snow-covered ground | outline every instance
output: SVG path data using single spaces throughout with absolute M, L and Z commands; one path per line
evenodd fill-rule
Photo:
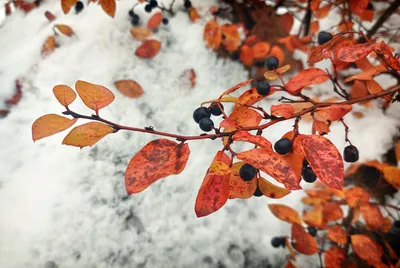
M 64 132 L 33 144 L 31 136 L 31 124 L 38 117 L 46 113 L 60 113 L 63 109 L 53 96 L 52 89 L 57 83 L 72 85 L 79 79 L 103 85 L 111 89 L 116 95 L 116 101 L 102 111 L 103 117 L 122 124 L 144 127 L 152 125 L 155 129 L 185 134 L 197 134 L 201 132 L 192 119 L 192 112 L 204 100 L 213 99 L 226 89 L 248 77 L 241 64 L 228 60 L 217 59 L 214 53 L 205 48 L 202 39 L 203 26 L 207 18 L 192 24 L 184 12 L 178 12 L 170 21 L 169 25 L 161 27 L 156 35 L 162 42 L 161 52 L 152 60 L 139 59 L 133 53 L 140 43 L 131 37 L 127 11 L 136 1 L 118 0 L 116 19 L 111 19 L 96 5 L 90 5 L 80 14 L 63 15 L 59 1 L 49 1 L 27 15 L 17 10 L 0 25 L 0 109 L 4 108 L 3 101 L 13 95 L 16 78 L 23 80 L 23 98 L 0 123 L 0 267 L 200 267 L 267 267 L 267 263 L 279 266 L 284 260 L 284 250 L 273 249 L 269 244 L 272 236 L 289 234 L 289 225 L 276 219 L 267 208 L 268 203 L 285 203 L 301 210 L 300 191 L 279 200 L 256 198 L 245 200 L 230 200 L 220 211 L 199 220 L 194 213 L 194 202 L 206 170 L 216 151 L 221 148 L 220 141 L 195 141 L 190 143 L 191 155 L 186 170 L 179 175 L 160 180 L 142 193 L 127 197 L 124 186 L 124 170 L 131 157 L 154 136 L 123 132 L 108 136 L 92 148 L 79 149 L 61 145 Z M 390 145 L 400 114 L 390 110 L 391 117 L 384 116 L 378 108 L 370 108 L 362 120 L 347 116 L 346 121 L 351 127 L 350 138 L 359 147 L 362 160 L 380 157 Z M 55 23 L 68 24 L 75 32 L 77 36 L 60 38 L 61 46 L 47 58 L 40 55 L 40 49 Z M 115 90 L 113 82 L 120 79 L 134 79 L 142 85 L 145 93 L 140 99 L 128 99 Z M 264 135 L 274 142 L 291 127 L 292 122 L 286 122 L 269 129 Z M 180 81 L 181 72 L 193 67 L 197 75 L 197 85 L 193 90 Z M 341 151 L 345 145 L 343 128 L 339 124 L 333 126 L 329 136 Z M 213 1 L 199 0 L 192 3 L 204 14 Z M 56 22 L 49 23 L 43 14 L 47 9 L 57 16 Z M 91 113 L 79 100 L 72 105 L 74 110 Z M 301 125 L 301 130 L 308 132 L 311 125 Z M 311 267 L 311 263 L 298 266 Z

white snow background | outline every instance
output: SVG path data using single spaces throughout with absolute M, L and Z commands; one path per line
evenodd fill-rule
M 60 145 L 65 132 L 34 143 L 31 137 L 31 125 L 36 118 L 47 113 L 61 113 L 63 109 L 53 96 L 52 87 L 58 84 L 74 85 L 77 79 L 107 86 L 116 96 L 115 102 L 100 111 L 103 117 L 122 124 L 143 127 L 152 125 L 157 130 L 192 135 L 202 133 L 192 119 L 192 113 L 202 101 L 216 98 L 222 91 L 247 78 L 247 73 L 239 62 L 217 59 L 216 54 L 206 48 L 202 39 L 204 25 L 210 17 L 205 17 L 195 23 L 191 23 L 186 13 L 178 11 L 167 26 L 162 26 L 156 35 L 162 43 L 161 51 L 153 60 L 138 59 L 133 53 L 140 43 L 131 37 L 128 11 L 136 2 L 129 0 L 117 1 L 117 12 L 114 20 L 105 14 L 98 5 L 88 5 L 79 15 L 62 13 L 59 0 L 47 1 L 27 15 L 17 10 L 0 24 L 0 109 L 4 108 L 3 102 L 14 94 L 15 79 L 23 79 L 23 98 L 0 123 L 0 268 L 21 267 L 266 267 L 270 264 L 279 267 L 284 263 L 285 250 L 271 248 L 270 241 L 273 236 L 289 234 L 290 225 L 275 218 L 267 208 L 267 203 L 285 203 L 301 211 L 301 190 L 279 200 L 255 197 L 247 200 L 229 200 L 225 206 L 210 216 L 198 219 L 194 212 L 195 199 L 205 173 L 216 151 L 221 148 L 220 140 L 189 141 L 191 153 L 186 169 L 179 175 L 160 180 L 141 193 L 127 197 L 124 185 L 124 171 L 129 161 L 142 146 L 158 137 L 145 134 L 122 132 L 108 136 L 91 148 L 80 149 Z M 350 138 L 359 149 L 361 159 L 379 159 L 389 146 L 399 121 L 399 107 L 392 107 L 386 117 L 377 106 L 367 110 L 365 118 L 357 119 L 348 114 L 346 121 L 351 127 Z M 73 38 L 59 36 L 61 46 L 46 58 L 40 55 L 41 46 L 47 37 L 52 34 L 52 26 L 59 23 L 68 24 L 77 33 Z M 127 99 L 116 90 L 114 82 L 120 79 L 133 79 L 142 85 L 145 93 L 140 99 Z M 284 122 L 268 129 L 264 134 L 273 143 L 290 129 L 293 122 Z M 334 123 L 328 136 L 342 152 L 345 145 L 343 126 Z M 180 73 L 193 67 L 197 75 L 197 85 L 192 90 L 179 80 Z M 196 0 L 192 2 L 203 15 L 215 1 Z M 77 99 L 71 106 L 73 110 L 88 114 L 92 112 Z M 332 86 L 328 84 L 313 87 L 316 92 L 328 96 Z M 306 259 L 310 263 L 298 262 L 298 267 L 317 267 L 317 256 Z M 50 24 L 43 14 L 47 9 L 57 16 L 57 20 Z M 312 127 L 308 124 L 301 124 L 301 131 L 308 133 Z M 143 6 L 138 6 L 136 11 L 143 16 L 149 16 L 142 11 Z M 267 106 L 277 100 L 277 96 L 263 103 Z M 364 110 L 357 105 L 354 110 Z

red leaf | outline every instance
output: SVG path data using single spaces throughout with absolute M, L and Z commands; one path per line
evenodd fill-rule
M 158 12 L 153 15 L 152 16 L 149 20 L 147 24 L 147 26 L 149 29 L 153 29 L 158 27 L 161 23 L 163 18 L 163 16 L 161 12 Z
M 287 13 L 283 15 L 282 14 L 281 19 L 282 25 L 284 29 L 287 33 L 290 33 L 292 27 L 294 22 L 293 16 L 291 14 Z
M 341 268 L 343 267 L 342 262 L 343 262 L 345 258 L 345 254 L 343 249 L 342 249 L 337 246 L 331 246 L 324 254 L 324 259 L 325 267 L 334 268 Z
M 56 18 L 51 12 L 47 11 L 45 12 L 45 16 L 50 22 L 55 20 Z
M 125 184 L 128 195 L 143 191 L 154 182 L 169 175 L 178 174 L 182 172 L 186 165 L 190 152 L 188 145 L 184 143 L 177 143 L 173 141 L 165 139 L 159 139 L 151 141 L 147 144 L 132 158 L 127 167 L 125 174 Z
M 275 116 L 282 117 L 286 118 L 287 119 L 292 117 L 294 113 L 294 108 L 292 105 L 288 104 L 280 104 L 278 105 L 272 105 L 271 108 L 271 114 Z
M 321 69 L 315 68 L 311 68 L 300 71 L 296 76 L 295 76 L 289 80 L 285 87 L 286 91 L 294 95 L 300 92 L 303 88 L 312 84 L 319 84 L 324 82 L 328 80 L 329 76 L 326 72 Z
M 249 164 L 250 164 L 271 176 L 279 182 L 284 184 L 285 187 L 290 190 L 294 190 L 301 189 L 299 183 L 299 179 L 295 172 L 288 163 L 283 156 L 276 153 L 269 149 L 263 148 L 257 148 L 237 154 L 237 158 L 242 160 Z
M 375 40 L 362 44 L 360 44 L 344 47 L 342 47 L 338 52 L 338 59 L 345 62 L 354 62 L 361 59 L 366 57 L 373 49 L 375 45 Z
M 358 74 L 345 79 L 344 82 L 349 82 L 355 80 L 372 80 L 373 76 L 374 76 L 383 72 L 387 71 L 387 69 L 385 66 L 381 65 L 376 65 Z
M 291 236 L 295 241 L 293 245 L 294 248 L 299 252 L 306 255 L 312 255 L 318 252 L 318 247 L 315 239 L 300 225 L 296 223 L 292 224 L 291 232 Z
M 368 6 L 369 1 L 367 0 L 349 0 L 349 5 L 350 11 L 356 14 L 362 14 L 362 13 Z
M 143 42 L 141 46 L 138 47 L 135 53 L 135 55 L 141 58 L 151 58 L 155 57 L 158 53 L 161 47 L 161 43 L 159 41 L 155 40 L 147 40 Z
M 255 179 L 255 178 L 250 181 L 245 181 L 240 177 L 239 172 L 240 168 L 246 163 L 243 162 L 238 162 L 233 164 L 232 169 L 232 170 L 229 181 L 229 199 L 239 198 L 246 199 L 252 197 L 257 187 L 257 179 Z
M 355 234 L 357 235 L 352 235 L 351 238 L 352 247 L 357 256 L 362 259 L 366 261 L 370 264 L 377 264 L 381 263 L 382 249 L 379 248 L 370 237 L 360 234 Z
M 289 194 L 291 192 L 285 188 L 282 188 L 271 183 L 267 180 L 261 177 L 258 180 L 258 185 L 262 193 L 266 196 L 270 198 L 278 199 L 283 197 Z
M 267 148 L 272 150 L 272 144 L 267 139 L 262 136 L 258 135 L 253 135 L 246 131 L 238 131 L 232 137 L 234 141 L 243 141 L 252 143 L 258 146 L 263 148 Z
M 248 67 L 252 66 L 254 57 L 253 55 L 253 51 L 249 46 L 245 45 L 243 45 L 240 50 L 240 57 L 239 55 L 240 60 L 244 65 Z
M 223 174 L 218 175 L 211 173 L 209 168 L 206 174 L 202 184 L 200 188 L 196 199 L 195 210 L 197 217 L 201 217 L 206 216 L 220 209 L 226 202 L 228 200 L 230 187 L 229 182 L 230 177 L 231 173 L 231 169 L 229 169 Z M 210 168 L 214 162 L 218 161 L 229 165 L 231 160 L 223 151 L 218 151 L 212 162 Z
M 316 111 L 314 114 L 315 119 L 319 121 L 330 121 L 332 122 L 340 119 L 344 117 L 346 114 L 352 110 L 352 106 L 347 104 L 340 104 L 336 105 L 333 105 L 326 107 L 318 109 Z
M 324 137 L 316 135 L 299 135 L 297 138 L 300 142 L 304 150 L 305 156 L 314 172 L 318 178 L 328 186 L 336 189 L 341 190 L 344 177 L 344 167 L 342 158 L 340 153 L 334 145 L 329 140 Z
M 229 116 L 229 120 L 230 119 L 238 123 L 240 126 L 245 127 L 251 127 L 258 126 L 262 119 L 262 116 L 257 112 L 252 109 L 248 108 L 244 106 L 235 106 L 235 107 L 233 111 Z
M 114 18 L 116 10 L 116 0 L 99 0 L 99 4 L 100 4 L 105 13 Z

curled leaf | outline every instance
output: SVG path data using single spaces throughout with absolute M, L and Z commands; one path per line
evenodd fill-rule
M 271 183 L 267 180 L 261 177 L 260 177 L 258 181 L 258 185 L 262 193 L 266 196 L 270 198 L 277 199 L 281 198 L 289 194 L 291 191 L 285 188 L 280 187 L 275 185 Z
M 323 208 L 323 217 L 325 221 L 336 221 L 343 218 L 343 212 L 338 203 L 334 202 L 330 202 L 328 203 L 324 203 Z
M 258 42 L 260 43 L 256 43 L 252 48 L 254 59 L 258 60 L 262 60 L 266 58 L 268 53 L 270 49 L 270 45 L 266 42 Z
M 36 119 L 32 125 L 32 137 L 33 141 L 36 141 L 63 131 L 74 125 L 77 119 L 71 119 L 61 116 L 54 114 L 47 114 Z

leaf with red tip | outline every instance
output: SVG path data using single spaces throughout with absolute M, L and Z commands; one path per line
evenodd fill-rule
M 127 192 L 129 195 L 143 191 L 154 182 L 170 175 L 180 174 L 184 169 L 186 165 L 190 152 L 189 146 L 185 143 L 177 143 L 173 141 L 165 139 L 159 139 L 151 141 L 147 144 L 132 158 L 127 167 L 125 174 L 125 185 Z
M 295 76 L 289 80 L 285 87 L 286 91 L 294 95 L 300 92 L 303 88 L 312 84 L 319 84 L 324 82 L 328 80 L 329 76 L 326 72 L 321 69 L 317 68 L 311 68 L 300 71 L 296 76 Z
M 116 0 L 99 0 L 99 4 L 100 4 L 105 13 L 114 18 L 116 10 Z
M 292 223 L 291 233 L 291 237 L 296 241 L 293 243 L 293 247 L 299 252 L 306 255 L 312 255 L 318 252 L 318 247 L 315 239 L 300 225 L 296 223 Z
M 61 3 L 62 9 L 64 13 L 65 14 L 69 12 L 71 8 L 75 6 L 78 1 L 79 0 L 61 0 Z
M 288 206 L 280 204 L 269 204 L 268 206 L 272 213 L 278 218 L 283 221 L 290 223 L 302 224 L 301 218 L 300 217 L 297 211 Z
M 151 29 L 157 28 L 161 23 L 163 18 L 163 16 L 161 12 L 158 12 L 153 15 L 152 16 L 149 20 L 147 24 L 147 27 Z
M 240 176 L 239 174 L 240 168 L 246 163 L 242 162 L 233 163 L 232 170 L 229 181 L 229 199 L 239 198 L 246 199 L 252 197 L 257 187 L 257 179 L 254 178 L 253 180 L 249 181 L 244 181 Z
M 119 92 L 125 96 L 131 98 L 138 98 L 143 95 L 144 92 L 142 88 L 136 81 L 130 80 L 119 80 L 114 83 Z
M 107 106 L 114 101 L 115 97 L 113 93 L 108 89 L 100 85 L 93 84 L 82 80 L 78 80 L 75 85 L 75 88 L 79 96 L 87 107 L 97 112 L 98 110 Z
M 334 268 L 342 268 L 343 266 L 342 264 L 346 257 L 343 249 L 337 246 L 331 246 L 324 254 L 324 261 L 325 267 Z
M 314 114 L 314 118 L 319 121 L 330 121 L 332 122 L 343 118 L 346 114 L 352 110 L 352 106 L 347 104 L 337 104 L 315 110 L 317 111 Z
M 235 106 L 233 112 L 229 115 L 229 119 L 233 120 L 239 124 L 239 126 L 246 127 L 258 126 L 262 119 L 262 116 L 257 112 L 252 109 L 248 108 L 244 106 Z
M 62 143 L 63 144 L 82 148 L 88 146 L 92 146 L 105 136 L 116 131 L 114 128 L 106 124 L 97 122 L 90 122 L 76 127 L 71 130 L 64 139 Z
M 233 136 L 233 141 L 243 141 L 252 143 L 260 147 L 264 148 L 268 148 L 272 150 L 272 143 L 262 136 L 258 135 L 253 135 L 246 131 L 237 131 Z
M 32 126 L 32 137 L 33 141 L 36 141 L 63 131 L 71 127 L 79 119 L 71 119 L 61 116 L 54 114 L 47 114 L 42 116 L 35 120 Z
M 258 181 L 258 185 L 262 193 L 266 196 L 270 198 L 277 199 L 279 199 L 289 194 L 291 191 L 285 188 L 280 187 L 275 185 L 271 183 L 267 180 L 261 177 L 260 177 Z
M 212 48 L 210 49 L 216 50 L 218 49 L 222 41 L 222 35 L 221 30 L 218 24 L 215 20 L 211 20 L 205 25 L 204 29 L 203 38 L 206 42 L 207 47 Z
M 271 115 L 279 117 L 283 117 L 287 119 L 292 117 L 294 113 L 294 108 L 292 105 L 288 104 L 281 104 L 277 105 L 272 105 L 271 108 Z
M 384 223 L 384 218 L 380 210 L 378 205 L 367 204 L 360 207 L 360 209 L 361 215 L 366 223 L 367 227 L 372 230 L 379 230 L 382 226 Z
M 231 175 L 231 169 L 229 169 L 224 173 L 220 175 L 210 173 L 210 169 L 208 169 L 202 184 L 200 188 L 196 199 L 195 210 L 197 217 L 203 217 L 208 215 L 218 210 L 225 204 L 228 199 L 230 191 L 230 184 L 229 180 Z M 220 161 L 228 165 L 230 164 L 230 157 L 222 151 L 218 151 L 212 162 Z
M 250 150 L 237 154 L 237 158 L 242 160 L 250 164 L 271 176 L 276 180 L 284 185 L 287 189 L 292 190 L 302 189 L 299 184 L 299 179 L 295 172 L 290 165 L 283 156 L 278 154 L 274 152 L 270 149 L 262 148 L 258 148 Z
M 53 92 L 55 96 L 60 103 L 62 105 L 67 108 L 76 98 L 76 94 L 73 90 L 73 89 L 66 85 L 58 85 L 53 88 Z
M 341 190 L 342 188 L 344 176 L 344 167 L 342 157 L 340 153 L 337 148 L 333 145 L 331 141 L 324 137 L 316 135 L 299 135 L 297 138 L 302 145 L 305 156 L 309 163 L 312 169 L 318 178 L 328 186 L 336 189 Z
M 365 235 L 359 234 L 355 234 L 357 235 L 351 235 L 351 241 L 352 247 L 357 256 L 362 259 L 366 261 L 370 264 L 377 264 L 381 263 L 382 249 L 379 249 L 378 247 L 371 238 Z
M 341 244 L 347 244 L 347 234 L 345 230 L 339 225 L 335 225 L 329 229 L 327 233 L 327 237 L 334 242 Z
M 361 59 L 366 57 L 374 48 L 375 44 L 375 40 L 362 44 L 360 44 L 344 47 L 342 47 L 338 52 L 338 59 L 345 62 L 354 62 Z
M 161 47 L 161 42 L 160 42 L 157 40 L 151 39 L 153 40 L 145 40 L 142 44 L 142 45 L 137 48 L 135 54 L 137 56 L 141 58 L 152 58 L 156 56 L 158 54 Z

